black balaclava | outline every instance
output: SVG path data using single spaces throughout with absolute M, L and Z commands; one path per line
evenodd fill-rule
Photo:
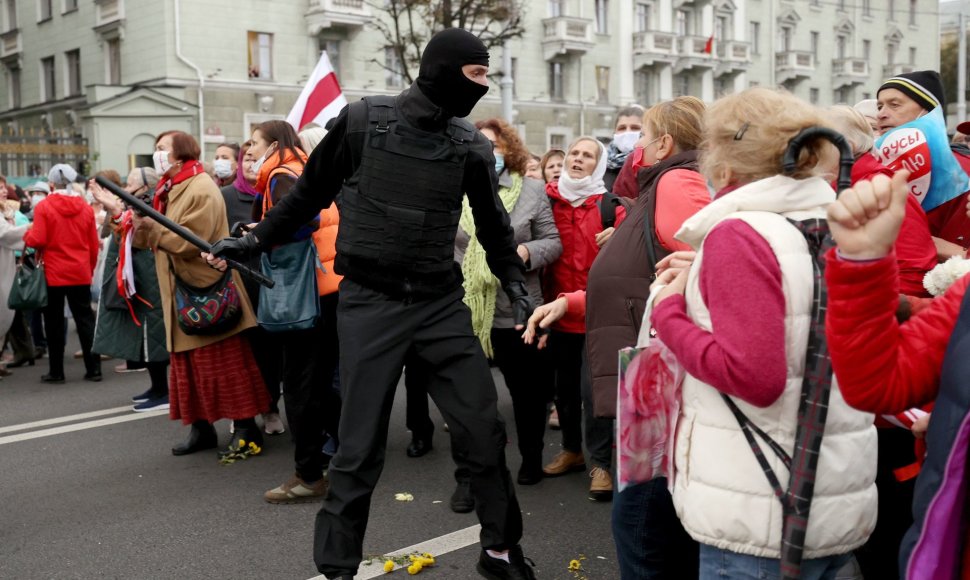
M 489 54 L 483 42 L 470 32 L 456 28 L 449 28 L 435 34 L 426 46 L 422 55 L 418 78 L 416 82 L 421 91 L 428 99 L 454 117 L 466 117 L 476 104 L 487 93 L 488 88 L 469 79 L 462 73 L 462 65 L 473 64 L 489 66 Z

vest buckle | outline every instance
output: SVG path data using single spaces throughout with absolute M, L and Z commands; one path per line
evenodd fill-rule
M 388 116 L 386 108 L 380 108 L 378 111 L 378 123 L 376 129 L 377 133 L 387 133 L 389 128 L 388 121 Z

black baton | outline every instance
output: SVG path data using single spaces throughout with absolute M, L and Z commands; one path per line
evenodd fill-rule
M 142 200 L 126 191 L 101 175 L 94 179 L 98 184 L 123 200 L 133 208 L 143 215 L 148 217 L 205 252 L 211 253 L 211 244 L 157 211 Z M 253 270 L 234 260 L 226 259 L 228 266 L 233 269 L 237 270 L 240 274 L 249 278 L 268 288 L 273 288 L 275 283 L 272 279 L 265 276 L 260 272 Z

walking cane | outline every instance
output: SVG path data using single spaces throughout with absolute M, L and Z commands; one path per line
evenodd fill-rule
M 783 158 L 784 173 L 789 174 L 794 172 L 797 166 L 797 158 L 806 141 L 820 137 L 828 140 L 836 146 L 840 153 L 840 168 L 837 183 L 837 194 L 851 186 L 851 171 L 855 161 L 851 147 L 843 135 L 831 129 L 823 127 L 812 127 L 802 131 L 791 140 Z
M 157 211 L 142 200 L 126 191 L 101 175 L 94 179 L 98 184 L 120 198 L 141 214 L 150 218 L 198 248 L 204 252 L 211 252 L 211 244 L 200 238 L 187 229 L 181 226 Z M 272 279 L 234 260 L 226 260 L 229 267 L 236 270 L 242 275 L 251 279 L 268 288 L 273 288 L 275 283 Z

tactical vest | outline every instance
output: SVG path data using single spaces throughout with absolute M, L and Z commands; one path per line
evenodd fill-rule
M 349 132 L 366 132 L 359 166 L 354 176 L 345 182 L 340 197 L 341 226 L 336 243 L 337 252 L 351 258 L 361 258 L 391 270 L 419 276 L 449 272 L 454 268 L 454 243 L 462 207 L 464 166 L 469 146 L 475 136 L 475 128 L 463 120 L 452 119 L 444 132 L 432 133 L 414 127 L 396 110 L 394 97 L 376 96 L 349 105 Z

